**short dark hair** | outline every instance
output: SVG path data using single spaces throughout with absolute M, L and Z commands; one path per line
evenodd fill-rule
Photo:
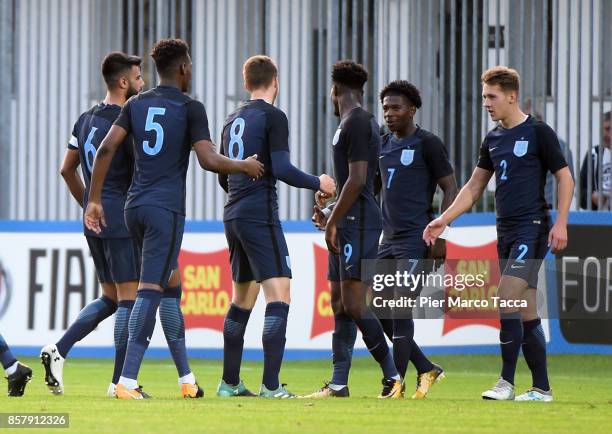
M 269 87 L 275 77 L 277 76 L 278 72 L 277 68 L 274 62 L 270 57 L 263 55 L 255 55 L 246 60 L 243 66 L 243 74 L 246 90 L 252 91 L 257 89 Z
M 155 63 L 157 71 L 160 75 L 166 75 L 171 72 L 182 62 L 186 61 L 189 54 L 189 47 L 188 43 L 181 39 L 162 39 L 157 42 L 152 49 L 151 56 Z
M 351 60 L 340 60 L 335 63 L 332 68 L 332 80 L 333 82 L 354 90 L 361 90 L 368 79 L 368 73 L 364 66 Z
M 404 96 L 411 104 L 417 108 L 421 108 L 422 102 L 419 90 L 411 83 L 405 80 L 395 80 L 386 85 L 380 92 L 380 98 L 381 104 L 385 96 Z
M 604 122 L 609 121 L 607 122 L 611 121 L 612 117 L 612 111 L 608 111 L 603 114 L 603 120 Z
M 111 88 L 115 86 L 117 81 L 120 77 L 123 74 L 134 66 L 141 66 L 142 60 L 139 56 L 128 55 L 122 52 L 111 52 L 105 56 L 102 62 L 102 75 L 107 86 Z

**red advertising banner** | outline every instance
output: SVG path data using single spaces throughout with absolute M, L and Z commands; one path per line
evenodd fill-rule
M 311 339 L 317 336 L 334 330 L 334 320 L 331 302 L 331 292 L 327 278 L 328 268 L 328 253 L 327 249 L 313 243 L 314 255 L 315 284 L 314 293 L 314 303 L 311 332 Z
M 230 305 L 233 293 L 228 248 L 216 252 L 199 253 L 181 250 L 178 261 L 183 291 L 181 302 L 181 306 L 184 316 L 186 329 L 197 328 L 205 328 L 222 331 L 225 315 Z
M 494 327 L 499 329 L 499 322 L 498 309 L 494 307 L 492 297 L 496 295 L 500 276 L 500 271 L 497 256 L 497 241 L 478 246 L 463 246 L 447 241 L 447 259 L 445 263 L 445 276 L 453 276 L 454 286 L 446 286 L 446 292 L 447 306 L 449 299 L 461 298 L 461 306 L 447 308 L 444 320 L 442 334 L 445 335 L 453 330 L 470 325 L 482 325 Z M 464 280 L 466 276 L 483 276 L 484 285 L 472 284 L 474 285 L 458 288 L 457 282 Z M 479 300 L 488 300 L 488 307 L 475 307 Z

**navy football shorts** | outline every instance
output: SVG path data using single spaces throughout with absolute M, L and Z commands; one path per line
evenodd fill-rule
M 379 229 L 362 229 L 354 227 L 337 228 L 337 243 L 340 253 L 337 255 L 330 252 L 328 260 L 328 281 L 341 281 L 351 279 L 365 281 L 370 280 L 366 276 L 362 276 L 362 259 L 368 259 L 373 260 L 377 258 L 378 245 L 381 232 Z
M 378 248 L 378 259 L 426 259 L 428 252 L 428 248 L 420 234 L 417 235 L 404 237 L 400 239 L 389 240 L 384 238 Z
M 111 238 L 107 239 L 90 236 L 85 236 L 95 265 L 98 281 L 101 283 L 121 283 L 138 280 L 139 276 L 140 265 L 139 254 L 132 238 Z
M 280 222 L 266 222 L 248 221 L 240 219 L 232 219 L 224 222 L 225 233 L 229 248 L 232 276 L 232 280 L 237 283 L 252 281 L 261 282 L 271 278 L 282 277 L 292 278 L 290 260 L 287 246 Z
M 379 268 L 387 274 L 393 274 L 397 271 L 403 272 L 406 271 L 410 274 L 419 275 L 424 269 L 428 252 L 428 248 L 422 238 L 421 234 L 414 234 L 414 235 L 392 240 L 383 238 L 378 249 L 378 259 L 384 260 Z M 422 283 L 419 283 L 418 287 L 411 290 L 404 288 L 397 288 L 397 294 L 404 296 L 410 296 L 415 297 L 420 294 L 422 287 Z
M 547 217 L 519 221 L 505 222 L 499 221 L 497 225 L 498 240 L 497 246 L 500 269 L 503 275 L 518 277 L 526 281 L 529 288 L 537 289 L 539 269 L 548 250 L 547 244 L 550 227 L 550 221 Z
M 176 268 L 184 230 L 185 216 L 163 208 L 149 205 L 144 205 L 136 207 L 125 209 L 126 224 L 141 255 L 140 282 L 156 284 L 166 289 L 172 271 Z

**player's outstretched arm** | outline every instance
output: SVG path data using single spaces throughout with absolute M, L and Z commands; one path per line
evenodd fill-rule
M 78 151 L 73 149 L 67 149 L 64 158 L 60 171 L 60 173 L 64 180 L 71 194 L 81 207 L 83 206 L 83 202 L 85 191 L 85 186 L 78 172 L 78 169 L 80 162 Z
M 271 168 L 273 176 L 287 184 L 299 188 L 305 188 L 315 191 L 319 190 L 332 196 L 335 192 L 335 182 L 329 175 L 323 174 L 318 177 L 309 174 L 302 171 L 293 165 L 290 160 L 290 152 L 287 150 L 279 150 L 271 152 Z
M 208 140 L 199 140 L 193 144 L 193 148 L 196 153 L 200 166 L 205 170 L 224 174 L 239 173 L 243 173 L 252 178 L 255 179 L 263 175 L 264 171 L 264 167 L 262 163 L 257 160 L 257 155 L 251 156 L 243 160 L 234 160 L 226 157 L 216 152 L 214 143 Z
M 481 196 L 493 173 L 477 166 L 471 177 L 452 203 L 439 217 L 428 224 L 423 233 L 423 239 L 429 247 L 434 244 L 437 238 L 441 235 L 448 224 L 449 224 L 462 214 L 470 209 L 473 205 Z
M 449 175 L 443 177 L 437 180 L 437 183 L 443 192 L 443 196 L 440 208 L 440 212 L 443 213 L 447 210 L 456 198 L 458 193 L 458 189 L 454 172 Z M 430 253 L 430 258 L 435 260 L 439 265 L 446 259 L 446 244 L 444 239 L 438 238 L 431 248 Z
M 349 163 L 349 174 L 347 180 L 342 189 L 340 196 L 335 204 L 331 214 L 328 219 L 326 227 L 326 234 L 325 236 L 328 250 L 334 253 L 339 253 L 336 238 L 336 223 L 343 218 L 357 199 L 366 184 L 368 168 L 368 161 L 354 161 Z
M 568 239 L 567 234 L 567 227 L 568 217 L 574 190 L 574 180 L 568 167 L 567 166 L 554 173 L 556 179 L 558 184 L 558 201 L 557 206 L 558 210 L 556 220 L 549 234 L 548 243 L 553 253 L 557 253 L 566 248 Z
M 104 181 L 110 167 L 113 158 L 119 145 L 126 139 L 128 132 L 122 127 L 117 125 L 113 125 L 103 140 L 97 151 L 93 164 L 88 204 L 84 218 L 86 227 L 91 230 L 99 234 L 102 230 L 102 226 L 106 226 L 104 214 L 101 203 L 101 197 Z

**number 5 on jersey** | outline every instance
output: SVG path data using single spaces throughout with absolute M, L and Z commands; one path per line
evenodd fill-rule
M 144 140 L 142 144 L 144 152 L 149 155 L 153 156 L 158 154 L 161 150 L 163 145 L 164 137 L 164 131 L 162 125 L 154 121 L 154 117 L 157 115 L 163 116 L 166 110 L 165 108 L 155 107 L 149 107 L 145 125 L 145 132 L 152 131 L 156 131 L 156 136 L 155 145 L 151 147 L 148 140 Z

